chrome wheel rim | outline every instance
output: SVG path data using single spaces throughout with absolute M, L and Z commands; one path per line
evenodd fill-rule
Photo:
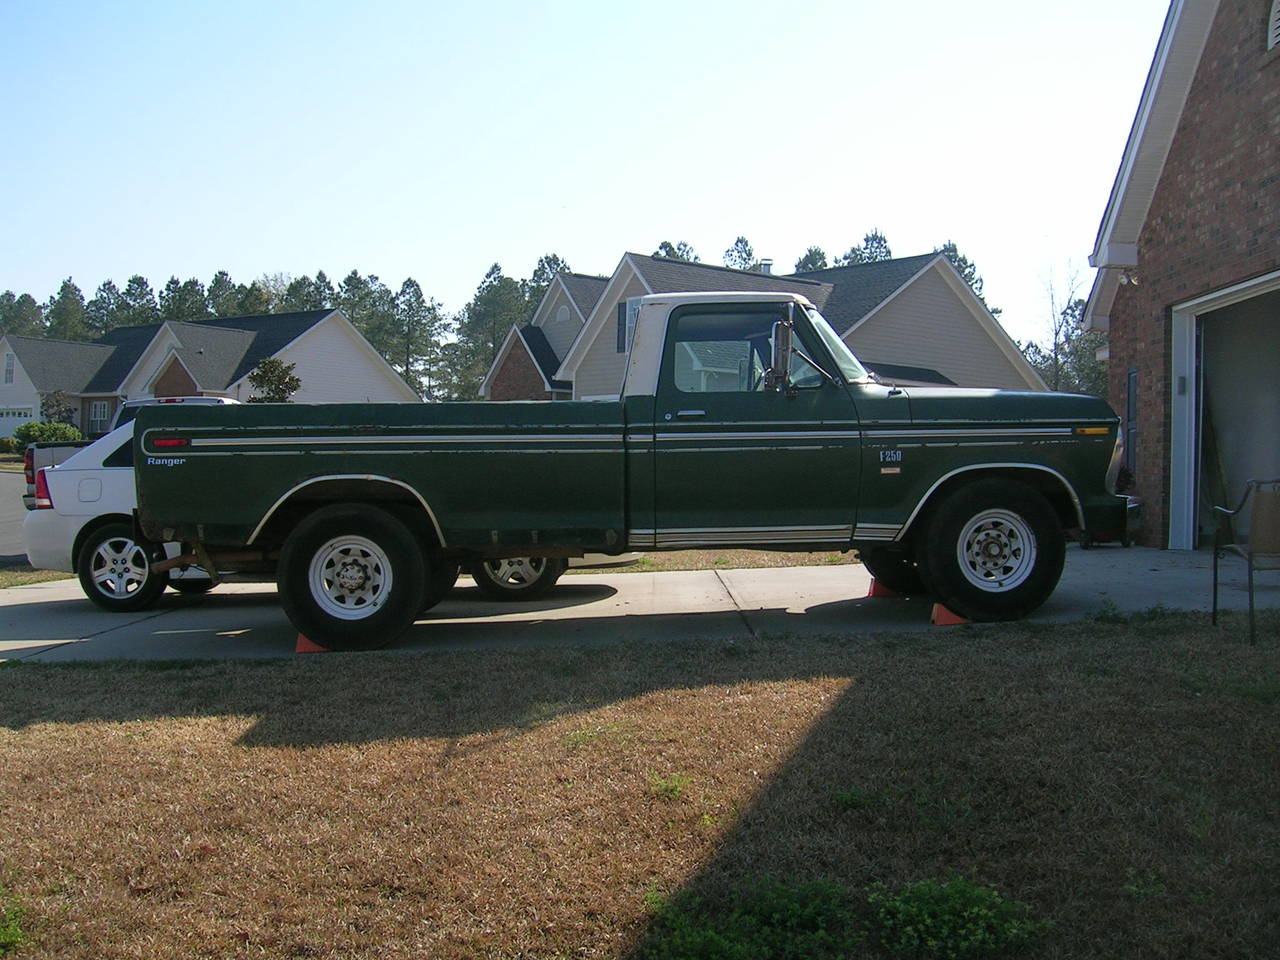
M 150 573 L 149 569 L 150 561 L 145 549 L 129 537 L 113 537 L 100 542 L 94 551 L 91 563 L 91 580 L 97 590 L 105 596 L 114 599 L 126 599 L 134 595 L 145 585 Z
M 499 585 L 512 590 L 524 589 L 534 584 L 542 575 L 546 568 L 547 558 L 536 558 L 524 557 L 484 561 L 484 566 L 491 579 Z
M 357 536 L 346 535 L 331 539 L 314 553 L 308 578 L 313 598 L 326 615 L 343 620 L 360 620 L 371 616 L 381 608 L 389 595 L 393 580 L 391 564 L 385 551 L 373 541 Z
M 989 510 L 974 516 L 962 529 L 957 545 L 957 558 L 964 577 L 971 585 L 988 592 L 1007 592 L 1023 584 L 1035 568 L 1037 552 L 1035 536 L 1027 522 L 1021 516 L 1006 510 Z

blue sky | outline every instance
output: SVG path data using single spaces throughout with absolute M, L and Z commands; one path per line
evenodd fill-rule
M 710 263 L 741 233 L 784 273 L 811 243 L 836 256 L 878 226 L 899 256 L 926 252 L 950 238 L 976 263 L 1007 328 L 1019 340 L 1043 335 L 1050 282 L 1063 291 L 1073 271 L 1087 293 L 1091 247 L 1167 8 L 1166 0 L 1081 0 L 1064 6 L 999 0 L 774 4 L 701 2 L 628 4 L 340 2 L 40 3 L 0 0 L 1 110 L 7 134 L 0 167 L 0 288 L 47 298 L 68 275 L 90 296 L 100 282 L 142 273 L 158 288 L 172 275 L 207 280 L 220 268 L 242 283 L 264 273 L 375 273 L 394 287 L 411 275 L 450 311 L 462 307 L 492 262 L 526 277 L 541 254 L 556 251 L 578 272 L 610 273 L 624 251 L 652 252 L 660 240 L 686 240 Z

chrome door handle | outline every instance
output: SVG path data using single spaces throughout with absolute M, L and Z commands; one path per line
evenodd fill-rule
M 706 417 L 706 411 L 689 409 L 690 410 L 681 410 L 676 413 L 677 418 L 683 418 Z

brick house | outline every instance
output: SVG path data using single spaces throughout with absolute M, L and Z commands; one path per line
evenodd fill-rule
M 1248 478 L 1280 476 L 1280 0 L 1172 0 L 1090 262 L 1098 269 L 1085 317 L 1092 328 L 1109 333 L 1110 397 L 1124 418 L 1130 445 L 1125 459 L 1145 508 L 1139 543 L 1185 550 L 1205 545 L 1214 528 L 1210 506 L 1236 500 Z

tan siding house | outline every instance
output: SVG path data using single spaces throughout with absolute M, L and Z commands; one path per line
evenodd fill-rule
M 1043 389 L 1043 384 L 1028 377 L 1021 354 L 1001 329 L 993 329 L 995 322 L 975 296 L 971 301 L 956 285 L 966 286 L 945 260 L 932 266 L 850 329 L 843 338 L 857 356 L 887 364 L 936 369 L 957 385 L 1017 389 Z

